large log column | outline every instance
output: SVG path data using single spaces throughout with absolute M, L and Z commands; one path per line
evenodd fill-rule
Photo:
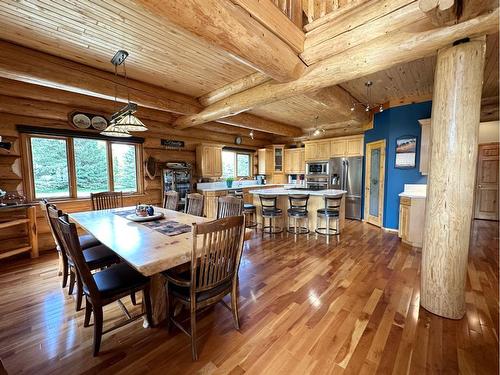
M 447 318 L 456 319 L 462 318 L 465 312 L 465 290 L 470 233 L 473 208 L 474 188 L 483 75 L 485 55 L 485 37 L 439 50 L 436 66 L 432 112 L 430 173 L 429 174 L 421 275 L 421 305 L 430 312 Z

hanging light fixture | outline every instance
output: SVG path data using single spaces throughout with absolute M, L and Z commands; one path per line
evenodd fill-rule
M 318 136 L 324 133 L 325 133 L 325 129 L 318 127 L 318 121 L 319 115 L 315 116 L 315 120 L 316 126 L 312 134 L 314 136 Z
M 371 99 L 371 88 L 373 84 L 373 82 L 371 81 L 367 81 L 366 83 L 365 81 L 367 103 L 357 102 L 353 102 L 351 107 L 350 110 L 353 111 L 356 109 L 356 106 L 361 106 L 367 112 L 374 109 L 378 107 L 378 112 L 383 112 L 383 104 L 372 104 Z
M 128 52 L 120 49 L 113 57 L 111 61 L 115 69 L 115 76 L 117 76 L 118 65 L 123 64 L 124 70 L 125 83 L 127 90 L 127 105 L 111 116 L 111 120 L 109 126 L 101 133 L 102 135 L 120 137 L 130 137 L 129 132 L 144 131 L 148 130 L 147 128 L 134 114 L 137 110 L 137 104 L 130 102 L 130 93 L 127 81 L 127 76 L 125 60 L 128 56 Z M 117 85 L 115 82 L 115 102 L 117 102 Z
M 249 134 L 250 137 L 253 141 L 254 137 L 254 132 L 252 128 Z

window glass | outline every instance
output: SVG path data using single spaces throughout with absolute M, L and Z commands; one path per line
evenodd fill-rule
M 53 139 L 37 137 L 32 137 L 31 141 L 33 176 L 35 191 L 35 198 L 66 197 L 70 197 L 68 171 L 67 145 L 65 139 Z
M 235 171 L 235 153 L 230 151 L 222 151 L 222 177 L 226 178 L 231 177 L 235 178 L 234 177 L 236 176 Z
M 114 143 L 111 145 L 112 153 L 113 174 L 114 184 L 114 191 L 133 192 L 137 192 L 137 182 L 136 159 L 136 150 L 135 145 Z
M 109 190 L 109 181 L 107 151 L 107 146 L 106 141 L 100 140 L 74 138 L 75 169 L 76 168 L 77 197 L 89 197 L 91 192 L 95 193 Z
M 248 154 L 237 154 L 237 175 L 240 177 L 249 177 L 250 175 L 250 164 L 251 166 L 250 159 L 250 155 Z

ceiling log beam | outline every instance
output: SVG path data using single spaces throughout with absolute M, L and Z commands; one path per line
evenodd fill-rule
M 420 32 L 395 32 L 362 44 L 324 60 L 309 67 L 301 78 L 295 81 L 284 83 L 267 82 L 251 89 L 238 93 L 207 107 L 198 114 L 190 116 L 183 116 L 176 120 L 175 125 L 180 128 L 186 128 L 233 115 L 263 105 L 290 97 L 310 92 L 358 78 L 407 62 L 435 54 L 438 49 L 463 38 L 493 33 L 498 30 L 499 15 L 497 10 L 456 25 Z
M 71 61 L 0 40 L 0 77 L 6 79 L 40 86 L 88 96 L 98 100 L 114 101 L 116 85 L 117 101 L 122 104 L 127 102 L 127 87 L 129 87 L 131 100 L 139 105 L 141 110 L 151 109 L 164 112 L 164 116 L 172 116 L 171 112 L 178 115 L 191 115 L 197 113 L 204 108 L 196 99 L 164 88 L 129 79 L 126 84 L 123 77 Z M 289 125 L 263 119 L 252 115 L 245 115 L 238 126 L 263 131 L 269 133 L 288 136 L 292 134 L 296 134 L 299 128 Z M 238 116 L 234 116 L 231 120 L 234 124 L 238 123 Z M 253 128 L 253 123 L 259 124 Z M 116 110 L 122 105 L 118 104 Z
M 274 33 L 270 31 L 241 7 L 228 0 L 171 0 L 167 2 L 160 0 L 140 0 L 136 1 L 156 15 L 162 17 L 167 21 L 198 36 L 207 42 L 220 48 L 228 53 L 237 60 L 246 64 L 280 82 L 286 82 L 296 79 L 301 76 L 305 69 L 305 65 L 293 50 Z

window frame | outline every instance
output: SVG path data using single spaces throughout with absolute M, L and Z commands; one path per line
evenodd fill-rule
M 58 139 L 66 141 L 66 150 L 68 173 L 69 197 L 51 197 L 50 199 L 55 201 L 88 200 L 90 197 L 78 197 L 74 143 L 74 138 L 86 138 L 78 135 L 67 135 L 28 133 L 21 133 L 23 155 L 22 161 L 23 184 L 26 195 L 29 200 L 42 200 L 43 198 L 36 197 L 33 164 L 33 157 L 31 143 L 32 138 Z M 143 147 L 141 143 L 134 142 L 120 141 L 113 139 L 90 138 L 92 139 L 105 140 L 106 144 L 108 171 L 108 183 L 109 191 L 114 191 L 114 182 L 113 163 L 112 144 L 123 144 L 130 145 L 135 147 L 136 179 L 136 191 L 132 192 L 123 192 L 124 196 L 144 195 L 144 190 L 143 165 L 142 161 L 143 155 Z
M 251 152 L 237 151 L 233 149 L 225 150 L 223 148 L 222 152 L 229 152 L 234 154 L 234 167 L 235 175 L 231 177 L 233 178 L 238 179 L 252 179 L 253 177 L 253 155 Z M 249 175 L 247 176 L 243 176 L 239 175 L 238 164 L 238 155 L 241 155 L 248 156 L 249 160 Z

